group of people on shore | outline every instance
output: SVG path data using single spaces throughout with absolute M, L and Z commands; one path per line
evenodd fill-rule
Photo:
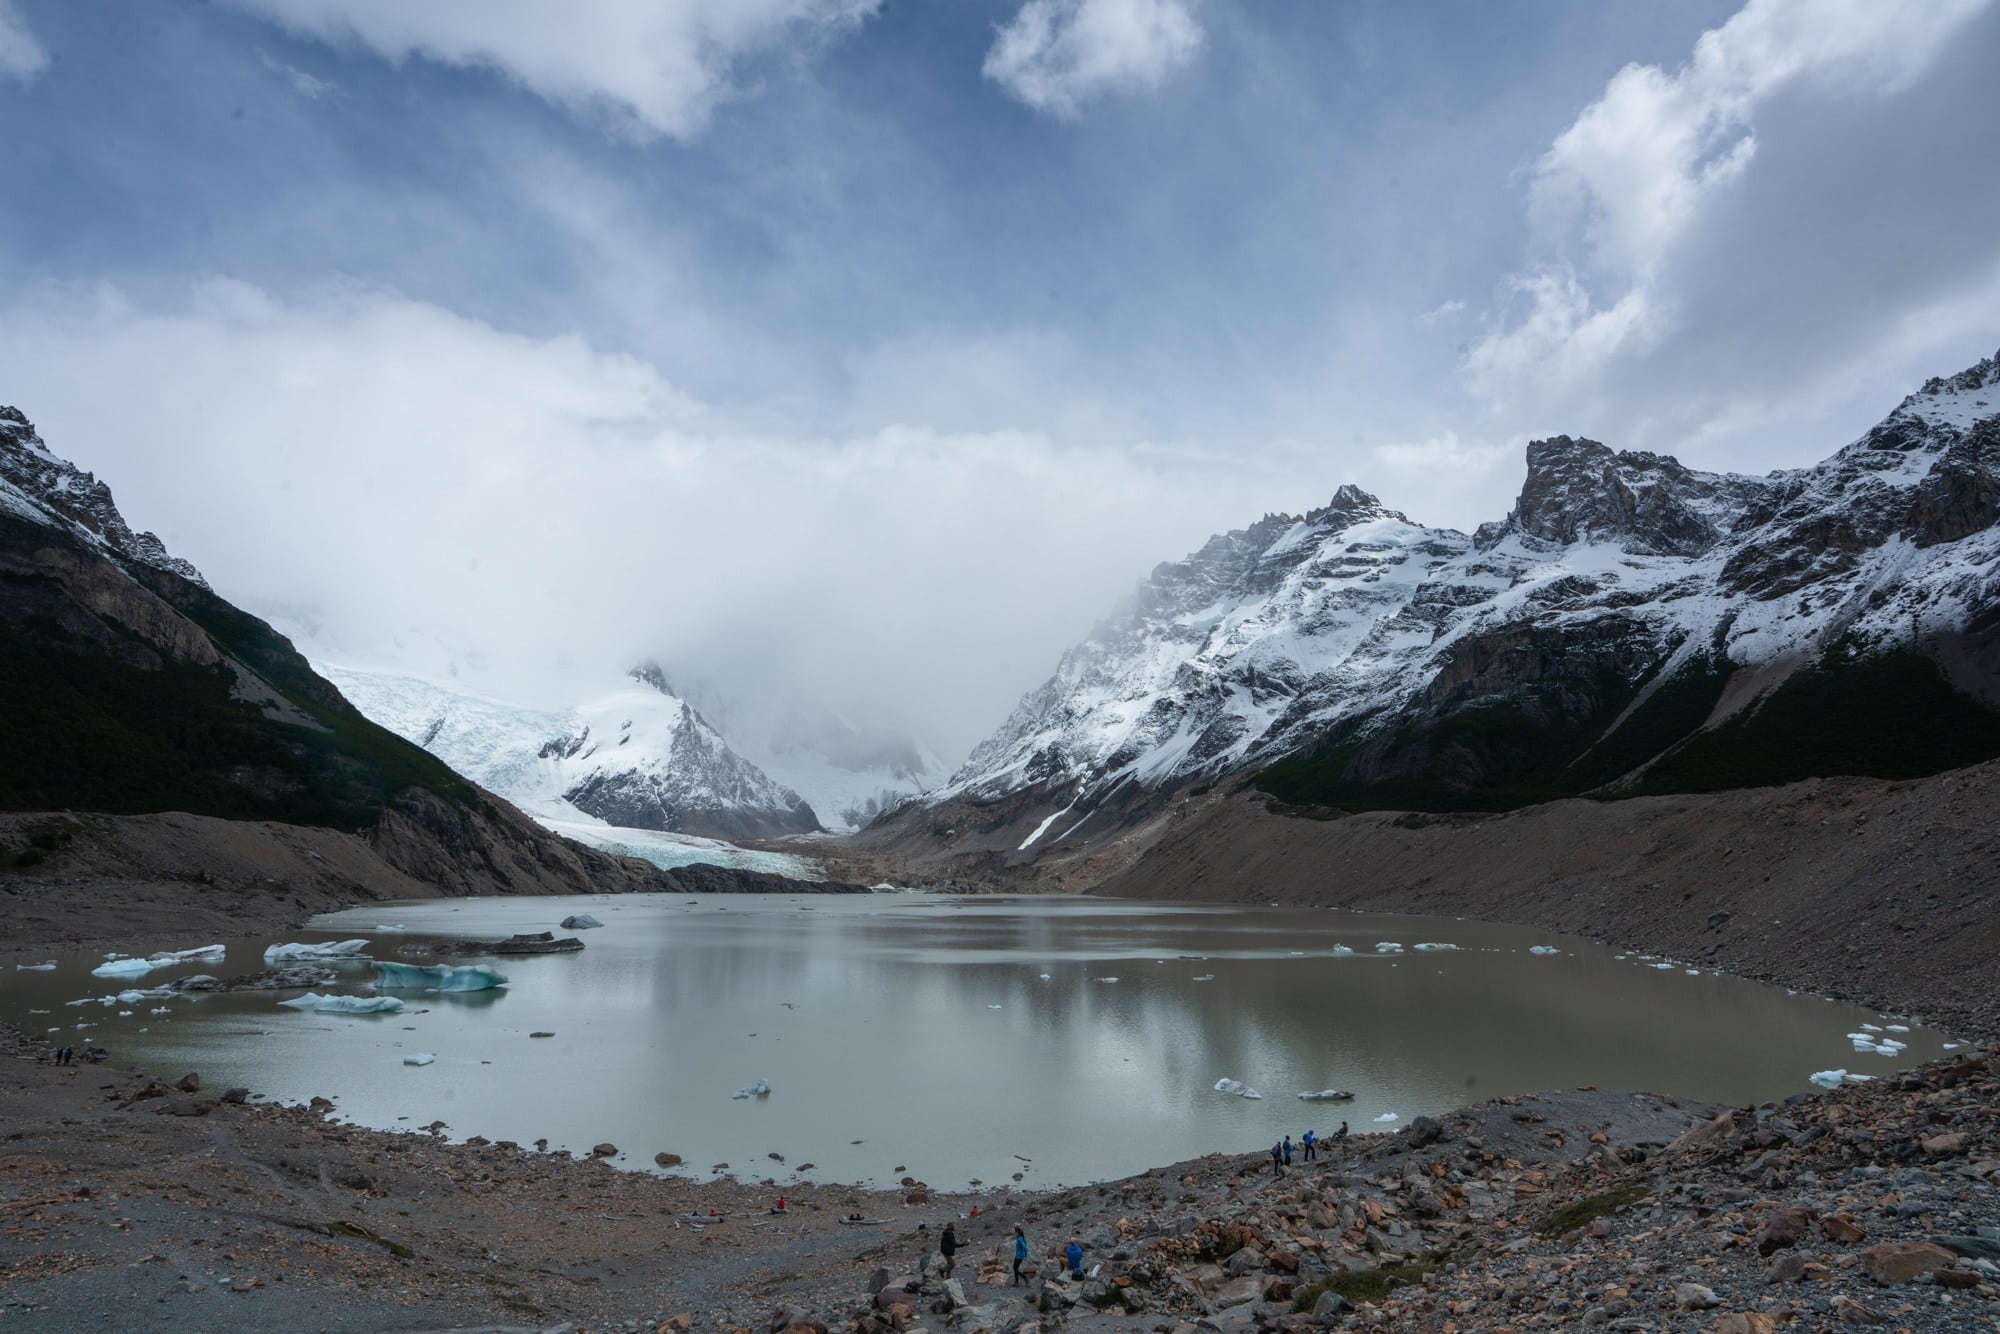
M 1009 1286 L 1019 1285 L 1028 1286 L 1029 1280 L 1022 1269 L 1030 1254 L 1029 1245 L 1022 1227 L 1017 1224 L 1013 1229 L 1011 1252 L 1012 1266 Z M 942 1272 L 947 1279 L 951 1277 L 955 1267 L 955 1257 L 961 1245 L 953 1223 L 947 1223 L 939 1239 L 939 1251 L 943 1261 Z M 1064 1265 L 1072 1278 L 1080 1279 L 1084 1277 L 1082 1247 L 1079 1239 L 1072 1237 L 1063 1251 Z
M 1274 1143 L 1268 1152 L 1272 1165 L 1274 1176 L 1290 1168 L 1297 1150 L 1291 1137 L 1287 1134 L 1281 1141 Z M 1315 1161 L 1321 1140 L 1313 1129 L 1303 1131 L 1300 1142 L 1303 1154 L 1303 1161 Z M 1339 1139 L 1347 1137 L 1349 1133 L 1349 1124 L 1344 1120 L 1330 1138 Z
M 66 1046 L 56 1050 L 52 1054 L 53 1064 L 66 1066 L 73 1065 L 76 1053 L 74 1046 Z

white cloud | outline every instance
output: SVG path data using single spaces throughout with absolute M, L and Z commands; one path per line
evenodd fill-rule
M 984 61 L 983 74 L 1034 109 L 1059 116 L 1075 115 L 1082 103 L 1105 93 L 1150 89 L 1195 57 L 1204 36 L 1192 13 L 1191 0 L 1026 0 L 1013 19 L 999 29 Z
M 288 63 L 276 59 L 264 53 L 260 58 L 265 69 L 283 77 L 295 93 L 309 100 L 316 100 L 334 91 L 337 86 L 330 81 L 319 78 Z
M 10 78 L 24 84 L 32 82 L 49 65 L 49 57 L 35 37 L 12 0 L 0 0 L 0 78 Z
M 685 138 L 702 131 L 716 105 L 739 93 L 731 81 L 738 63 L 794 40 L 810 41 L 857 25 L 879 8 L 883 0 L 566 0 L 559 4 L 529 0 L 228 0 L 301 35 L 336 45 L 358 44 L 393 62 L 417 57 L 448 66 L 497 70 L 534 94 L 574 112 L 607 118 L 617 129 L 643 141 L 664 135 Z
M 1899 321 L 1943 328 L 1920 312 L 1983 284 L 2000 255 L 1995 186 L 1938 139 L 1948 123 L 1989 123 L 1996 26 L 1990 0 L 1947 0 L 1911 7 L 1865 0 L 1752 0 L 1724 25 L 1703 34 L 1679 70 L 1630 64 L 1554 140 L 1532 171 L 1527 200 L 1533 250 L 1524 269 L 1503 281 L 1504 311 L 1465 357 L 1466 380 L 1509 428 L 1626 431 L 1626 444 L 1670 447 L 1827 403 L 1855 366 L 1877 362 L 1882 331 Z M 1944 358 L 1955 345 L 1943 338 L 1911 356 Z
M 836 438 L 799 438 L 747 425 L 675 389 L 646 361 L 596 350 L 578 337 L 526 338 L 397 294 L 345 288 L 284 297 L 235 281 L 210 281 L 173 306 L 140 305 L 114 289 L 45 289 L 0 308 L 1 401 L 18 403 L 54 450 L 105 478 L 134 526 L 154 529 L 230 598 L 268 615 L 333 661 L 443 675 L 505 698 L 556 703 L 647 654 L 767 699 L 810 698 L 863 716 L 900 718 L 943 748 L 970 748 L 1151 566 L 1267 509 L 1315 504 L 1334 487 L 1294 451 L 1255 461 L 1124 446 L 1071 448 L 1035 430 L 948 431 L 913 425 Z

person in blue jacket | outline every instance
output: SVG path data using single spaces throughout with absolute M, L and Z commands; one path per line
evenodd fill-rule
M 1029 1254 L 1029 1248 L 1022 1228 L 1018 1224 L 1014 1229 L 1012 1277 L 1010 1281 L 1010 1287 L 1016 1282 L 1026 1285 L 1027 1281 L 1022 1271 L 1022 1267 Z
M 1311 1128 L 1304 1131 L 1301 1139 L 1304 1160 L 1309 1162 L 1315 1159 L 1315 1148 L 1317 1141 L 1315 1133 Z
M 1082 1247 L 1077 1239 L 1071 1238 L 1065 1249 L 1065 1260 L 1069 1271 L 1072 1278 L 1080 1279 L 1084 1277 L 1082 1266 Z

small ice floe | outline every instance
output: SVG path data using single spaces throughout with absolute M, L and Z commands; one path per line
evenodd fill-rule
M 381 932 L 400 932 L 408 930 L 405 924 L 376 924 L 372 929 Z
M 422 966 L 382 961 L 374 961 L 375 984 L 378 989 L 413 990 L 430 990 L 442 992 L 471 992 L 498 988 L 507 985 L 508 979 L 494 969 L 481 965 L 442 965 Z
M 352 939 L 334 942 L 292 943 L 273 944 L 264 951 L 263 958 L 267 964 L 296 961 L 353 958 L 360 956 L 371 943 L 365 939 Z
M 1559 948 L 1545 945 L 1530 946 L 1529 953 L 1535 955 L 1556 955 L 1562 952 Z M 1626 956 L 1616 956 L 1621 959 Z
M 1051 973 L 1044 972 L 1039 974 L 1039 979 L 1045 981 L 1051 980 Z
M 1859 1025 L 1860 1029 L 1867 1032 L 1876 1033 L 1883 1031 L 1879 1026 L 1869 1023 L 1863 1023 Z
M 1295 957 L 1304 957 L 1305 951 L 1293 950 L 1288 953 Z
M 768 1083 L 765 1079 L 760 1079 L 753 1084 L 737 1091 L 731 1095 L 732 1100 L 740 1100 L 768 1096 L 771 1091 Z
M 1351 947 L 1340 944 L 1335 944 L 1330 949 L 1329 953 L 1333 955 L 1353 955 L 1355 952 Z
M 1401 953 L 1405 948 L 1401 943 L 1393 941 L 1383 941 L 1376 944 L 1375 948 L 1378 953 Z
M 1892 1056 L 1904 1050 L 1907 1044 L 1891 1039 L 1877 1040 L 1872 1033 L 1864 1032 L 1847 1034 L 1856 1051 Z
M 117 1017 L 131 1017 L 135 1012 L 131 1010 L 121 1010 L 117 1012 Z
M 116 994 L 115 1000 L 120 1003 L 131 1005 L 145 999 L 156 998 L 160 993 L 150 990 L 127 989 Z
M 126 977 L 143 975 L 158 966 L 148 959 L 132 958 L 115 958 L 104 963 L 91 970 L 93 976 L 108 977 Z
M 999 1003 L 989 1003 L 986 1007 L 990 1010 L 1000 1010 L 1004 1007 Z
M 1649 966 L 1657 970 L 1672 970 L 1676 965 L 1670 962 L 1662 961 L 1653 963 Z
M 1942 1044 L 1943 1050 L 1956 1050 L 1962 1047 L 1964 1044 L 1957 1042 L 1947 1042 Z
M 156 1016 L 170 1013 L 170 1007 L 162 1006 L 160 1007 L 155 1007 L 149 1010 L 150 1014 Z
M 1104 976 L 1091 979 L 1092 981 L 1107 984 L 1113 984 L 1118 983 L 1120 979 L 1116 976 Z
M 343 995 L 324 995 L 309 991 L 303 995 L 289 1000 L 277 1002 L 280 1006 L 318 1013 L 381 1014 L 400 1013 L 405 1005 L 400 999 L 392 997 L 366 997 Z
M 1191 979 L 1195 982 L 1209 982 L 1214 980 L 1215 974 L 1209 974 L 1197 975 Z
M 1809 1082 L 1821 1088 L 1831 1089 L 1839 1087 L 1844 1081 L 1848 1072 L 1844 1069 L 1831 1069 L 1812 1073 L 1809 1077 Z
M 1388 1123 L 1396 1121 L 1400 1119 L 1399 1114 L 1392 1112 L 1386 1112 L 1373 1119 L 1377 1123 Z
M 32 1015 L 38 1015 L 45 1016 L 51 1012 L 44 1009 L 31 1009 L 27 1012 Z M 1957 1044 L 1947 1044 L 1947 1047 L 1959 1045 Z
M 14 966 L 16 971 L 53 971 L 57 966 L 54 960 L 38 963 Z
M 1701 976 L 1701 970 L 1696 968 L 1687 968 L 1683 970 L 1686 975 L 1691 976 Z
M 177 951 L 156 952 L 148 956 L 150 962 L 159 965 L 200 961 L 211 962 L 220 961 L 226 956 L 226 947 L 219 943 Z
M 588 912 L 567 916 L 560 924 L 560 928 L 566 930 L 577 930 L 603 927 L 603 923 Z
M 1887 1031 L 1897 1033 L 1907 1033 L 1911 1031 L 1909 1025 L 1899 1024 L 1891 1024 L 1886 1026 Z
M 1421 942 L 1414 946 L 1415 950 L 1428 952 L 1445 951 L 1460 951 L 1463 947 L 1455 943 L 1435 942 Z
M 1300 1092 L 1297 1096 L 1300 1100 L 1314 1102 L 1349 1101 L 1356 1096 L 1350 1091 L 1329 1088 L 1316 1091 Z
M 402 1058 L 402 1063 L 407 1066 L 426 1066 L 433 1063 L 436 1059 L 433 1054 L 420 1052 L 406 1055 Z
M 1263 1094 L 1238 1080 L 1224 1077 L 1218 1080 L 1213 1086 L 1215 1091 L 1251 1100 L 1262 1100 Z

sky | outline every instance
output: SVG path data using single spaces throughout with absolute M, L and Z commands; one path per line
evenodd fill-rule
M 1352 481 L 1418 521 L 1466 529 L 1509 510 L 1529 439 L 1563 432 L 1740 473 L 1809 465 L 1862 432 L 1927 376 L 1962 369 L 2000 344 L 2000 0 L 1393 4 L 1383 0 L 621 0 L 0 0 L 0 400 L 25 410 L 52 448 L 109 481 L 125 513 L 323 661 L 423 675 L 526 704 L 575 703 L 642 656 L 778 708 L 818 707 L 918 736 L 955 761 L 1156 565 L 1272 511 L 1304 512 Z

